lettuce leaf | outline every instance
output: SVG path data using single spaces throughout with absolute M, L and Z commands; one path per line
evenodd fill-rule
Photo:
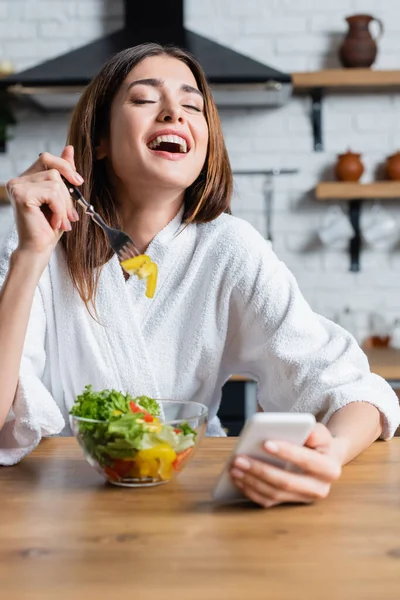
M 157 401 L 149 397 L 145 396 L 139 396 L 134 399 L 134 400 L 139 406 L 145 410 L 151 415 L 155 417 L 160 415 L 160 407 Z
M 125 395 L 115 390 L 110 390 L 106 389 L 99 392 L 93 391 L 92 385 L 87 385 L 81 394 L 77 397 L 71 410 L 70 414 L 78 417 L 106 421 L 112 420 L 118 418 L 122 414 L 129 412 L 129 403 L 133 398 L 128 394 Z M 118 414 L 113 414 L 115 410 Z

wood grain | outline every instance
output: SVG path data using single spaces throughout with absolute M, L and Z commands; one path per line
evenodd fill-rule
M 304 89 L 315 87 L 366 87 L 370 86 L 377 87 L 400 86 L 400 70 L 384 70 L 362 69 L 328 69 L 312 72 L 298 72 L 292 73 L 292 81 L 295 89 Z
M 317 185 L 315 191 L 315 195 L 318 200 L 340 200 L 363 199 L 400 199 L 400 182 L 388 181 L 382 181 L 373 183 L 343 182 L 322 182 Z
M 347 600 L 398 599 L 400 582 L 400 439 L 388 443 L 378 442 L 347 467 L 327 500 L 311 506 L 285 506 L 266 511 L 250 506 L 217 508 L 211 501 L 210 493 L 222 465 L 234 443 L 234 439 L 205 439 L 193 462 L 174 483 L 146 490 L 122 489 L 105 485 L 97 474 L 83 459 L 75 440 L 66 437 L 44 440 L 37 450 L 16 467 L 0 469 L 1 509 L 0 567 L 0 596 L 12 600 L 50 600 L 135 598 L 142 600 L 165 598 L 252 600 Z

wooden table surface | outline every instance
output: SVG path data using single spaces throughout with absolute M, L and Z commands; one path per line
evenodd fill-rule
M 70 600 L 137 599 L 250 600 L 341 600 L 398 599 L 400 595 L 400 438 L 387 443 L 378 442 L 344 469 L 342 478 L 335 485 L 328 499 L 310 506 L 287 506 L 264 510 L 251 506 L 217 507 L 211 502 L 210 493 L 217 475 L 235 440 L 231 438 L 205 440 L 191 465 L 172 483 L 149 489 L 126 489 L 105 485 L 100 477 L 84 460 L 74 438 L 45 439 L 36 451 L 16 467 L 0 468 L 0 596 L 6 600 Z

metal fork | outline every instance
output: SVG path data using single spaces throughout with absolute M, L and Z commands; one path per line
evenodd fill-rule
M 89 215 L 95 223 L 101 227 L 105 231 L 111 247 L 117 255 L 120 261 L 126 260 L 135 256 L 142 254 L 128 235 L 121 231 L 110 227 L 106 224 L 100 215 L 96 213 L 92 205 L 87 202 L 77 187 L 69 182 L 65 177 L 61 176 L 72 198 L 80 204 L 85 210 L 85 214 Z

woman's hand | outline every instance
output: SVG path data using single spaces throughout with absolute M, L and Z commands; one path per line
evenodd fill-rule
M 318 423 L 308 438 L 304 447 L 297 446 L 286 442 L 267 442 L 264 448 L 266 453 L 290 463 L 296 467 L 295 471 L 282 469 L 261 461 L 245 456 L 236 457 L 230 472 L 234 482 L 250 500 L 264 507 L 270 507 L 283 503 L 309 503 L 328 496 L 332 483 L 340 477 L 343 452 L 340 441 L 332 436 L 329 430 L 323 425 Z
M 72 184 L 81 185 L 84 179 L 75 171 L 73 146 L 67 146 L 59 158 L 47 152 L 40 155 L 37 161 L 19 177 L 10 180 L 7 184 L 7 191 L 14 210 L 19 240 L 17 251 L 23 251 L 24 255 L 33 258 L 37 256 L 43 257 L 47 261 L 63 232 L 71 230 L 71 223 L 79 219 L 66 186 L 61 179 L 61 174 L 65 176 Z

